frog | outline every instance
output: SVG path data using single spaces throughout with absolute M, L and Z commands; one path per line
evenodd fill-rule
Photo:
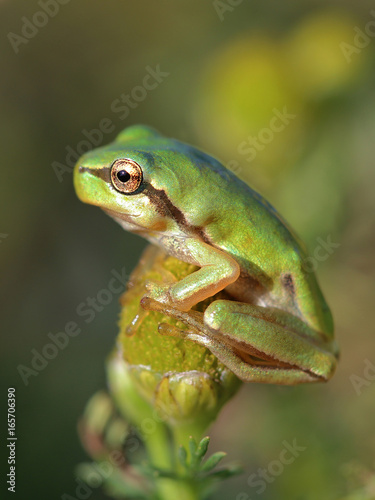
M 141 236 L 170 255 L 194 266 L 194 272 L 173 283 L 148 283 L 141 304 L 146 311 L 157 311 L 183 322 L 188 327 L 183 329 L 162 323 L 158 327 L 161 334 L 175 336 L 198 343 L 210 351 L 243 381 L 284 385 L 329 381 L 336 368 L 340 352 L 334 336 L 333 318 L 311 266 L 306 266 L 308 254 L 305 245 L 273 206 L 261 195 L 212 156 L 189 144 L 167 137 L 146 125 L 133 125 L 120 132 L 113 142 L 84 153 L 74 168 L 74 184 L 77 196 L 83 202 L 99 207 L 126 230 Z M 204 311 L 195 310 L 196 305 L 225 290 L 227 299 L 213 299 Z

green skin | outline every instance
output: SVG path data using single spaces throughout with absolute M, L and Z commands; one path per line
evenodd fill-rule
M 191 327 L 183 333 L 175 327 L 160 325 L 161 333 L 181 336 L 205 346 L 243 381 L 285 384 L 325 381 L 331 377 L 337 364 L 338 350 L 334 340 L 332 316 L 313 273 L 303 269 L 307 254 L 302 244 L 270 204 L 215 159 L 191 146 L 165 137 L 148 127 L 134 125 L 124 130 L 113 143 L 85 154 L 77 163 L 74 173 L 75 188 L 79 198 L 84 202 L 101 207 L 125 229 L 141 235 L 180 260 L 199 266 L 199 270 L 170 285 L 149 283 L 142 304 L 144 308 L 159 311 L 183 321 Z M 142 181 L 133 193 L 123 193 L 113 180 L 115 161 L 125 159 L 135 161 L 141 171 Z M 234 300 L 215 300 L 202 314 L 191 310 L 194 305 L 225 288 Z

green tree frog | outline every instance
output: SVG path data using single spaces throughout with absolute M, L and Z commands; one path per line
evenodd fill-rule
M 243 381 L 283 384 L 294 384 L 329 380 L 334 372 L 338 357 L 338 349 L 333 336 L 333 320 L 314 274 L 305 269 L 304 262 L 307 255 L 303 245 L 281 217 L 266 200 L 212 157 L 191 146 L 163 136 L 147 126 L 132 126 L 121 132 L 113 143 L 84 154 L 74 169 L 74 181 L 77 195 L 84 202 L 99 206 L 126 230 L 139 234 L 177 258 L 201 268 L 175 283 L 167 284 L 148 283 L 147 296 L 142 299 L 143 308 L 159 311 L 184 321 L 190 328 L 183 333 L 176 328 L 159 326 L 161 333 L 179 335 L 205 346 Z M 191 310 L 192 306 L 224 289 L 229 293 L 233 300 L 214 300 L 203 313 Z

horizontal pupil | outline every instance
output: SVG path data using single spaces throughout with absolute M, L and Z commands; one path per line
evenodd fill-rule
M 130 175 L 126 170 L 122 170 L 117 172 L 117 177 L 119 181 L 124 183 L 128 181 L 130 179 Z

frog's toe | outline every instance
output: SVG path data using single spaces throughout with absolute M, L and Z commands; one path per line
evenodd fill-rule
M 163 323 L 159 325 L 158 330 L 161 335 L 170 336 L 182 339 L 191 341 L 200 345 L 209 349 L 211 345 L 211 339 L 207 337 L 197 330 L 190 326 L 188 330 L 183 330 L 173 325 Z
M 187 332 L 173 325 L 172 325 L 165 323 L 160 323 L 158 327 L 158 331 L 161 335 L 166 336 L 170 336 L 180 338 L 185 338 Z
M 146 289 L 146 290 L 151 292 L 157 285 L 152 281 L 151 280 L 147 280 L 144 285 Z
M 143 309 L 147 310 L 148 311 L 164 312 L 164 305 L 156 300 L 148 296 L 144 296 L 141 300 L 140 303 Z

